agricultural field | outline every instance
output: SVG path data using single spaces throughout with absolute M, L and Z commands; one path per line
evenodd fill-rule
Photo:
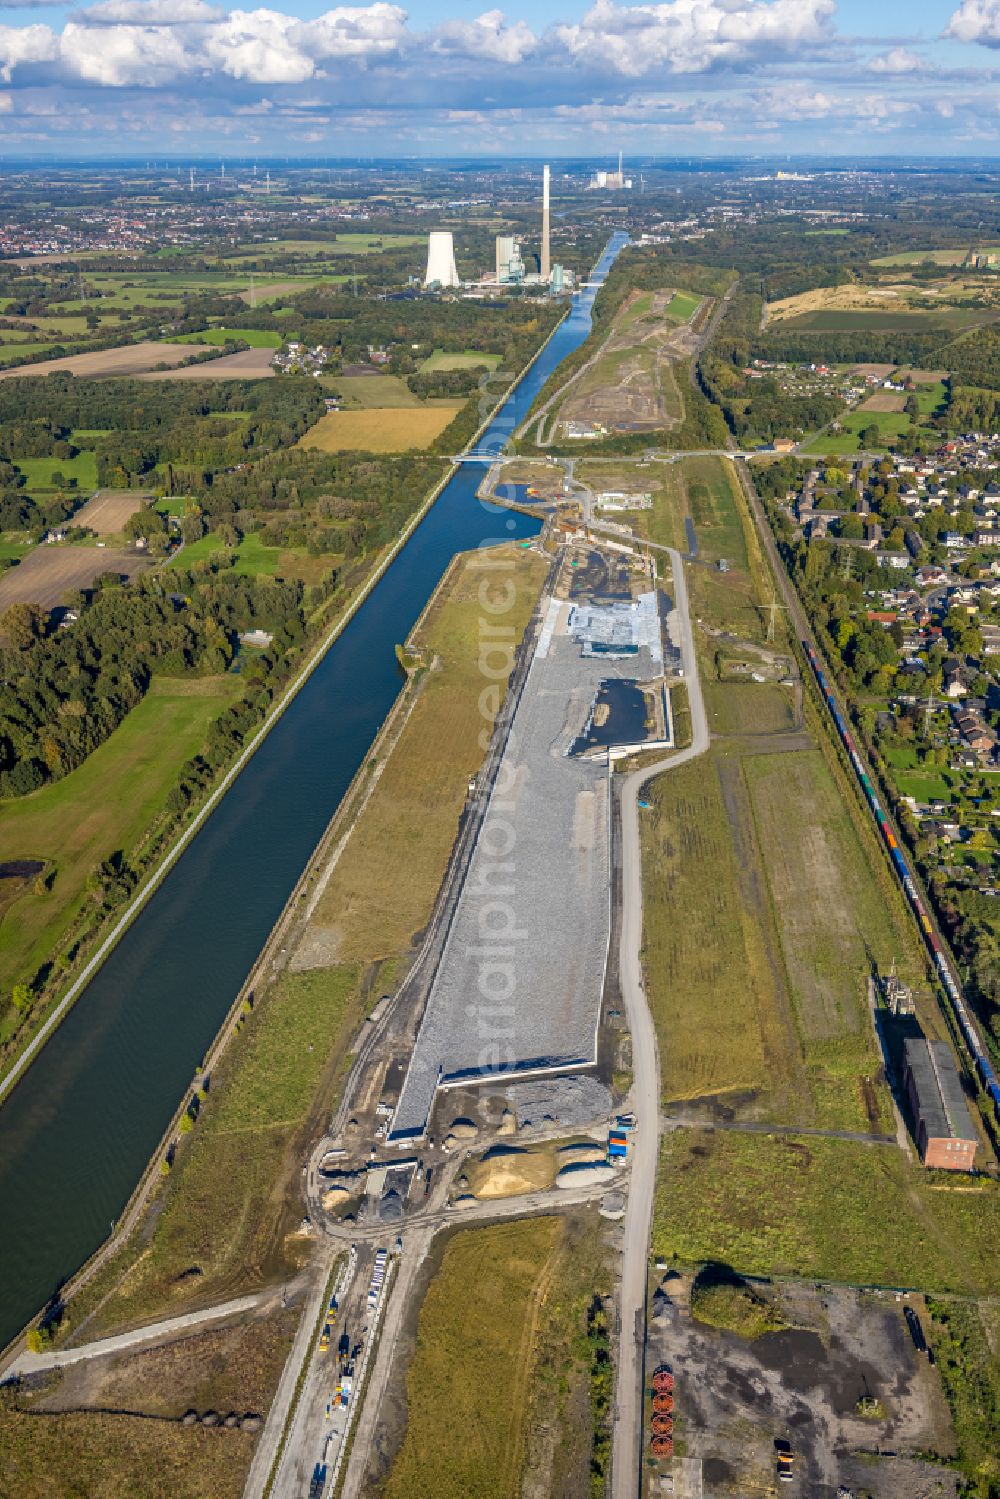
M 331 389 L 347 403 L 346 409 L 364 409 L 421 408 L 424 404 L 402 377 L 382 374 L 365 375 L 336 375 L 328 378 Z
M 122 574 L 131 577 L 149 567 L 149 559 L 140 552 L 94 546 L 57 544 L 37 546 L 26 555 L 17 567 L 7 570 L 0 580 L 0 616 L 15 602 L 32 602 L 49 611 L 55 608 L 71 593 L 90 586 L 95 579 L 106 573 Z
M 946 280 L 931 286 L 904 281 L 884 283 L 875 287 L 855 284 L 818 288 L 770 303 L 767 307 L 769 325 L 782 325 L 792 329 L 813 332 L 837 332 L 862 330 L 917 331 L 933 328 L 944 328 L 958 331 L 997 319 L 997 310 L 970 305 L 970 298 L 980 292 L 979 286 Z
M 405 951 L 427 922 L 447 864 L 470 778 L 483 760 L 478 738 L 484 722 L 477 701 L 482 679 L 478 667 L 479 586 L 485 575 L 470 558 L 459 558 L 411 642 L 429 669 L 425 674 L 405 726 L 352 833 L 313 915 L 314 941 L 325 941 L 328 954 L 340 961 L 369 961 Z M 501 576 L 514 582 L 515 598 L 504 620 L 520 639 L 539 594 L 546 572 L 545 560 L 531 551 L 509 549 L 511 570 Z M 405 883 L 397 879 L 401 860 L 408 871 Z
M 208 726 L 235 697 L 239 679 L 228 676 L 186 682 L 160 677 L 114 732 L 74 772 L 30 795 L 5 804 L 0 826 L 0 863 L 29 859 L 42 862 L 53 875 L 43 888 L 26 888 L 0 918 L 0 989 L 7 992 L 60 950 L 64 936 L 85 904 L 87 880 L 96 866 L 117 849 L 128 853 L 161 811 L 182 764 L 203 747 Z M 83 555 L 102 555 L 89 549 Z
M 873 260 L 871 264 L 877 267 L 905 267 L 930 263 L 947 267 L 963 265 L 969 253 L 969 245 L 965 245 L 951 249 L 912 250 L 900 252 Z M 991 245 L 978 247 L 978 254 L 1000 254 L 1000 246 Z
M 363 256 L 425 244 L 424 236 L 409 234 L 375 234 L 368 232 L 343 232 L 326 239 L 278 239 L 243 245 L 229 255 L 224 263 L 238 266 L 240 262 L 249 258 L 263 258 L 271 256 L 297 256 L 323 259 L 330 256 Z
M 192 565 L 226 557 L 231 560 L 233 571 L 244 576 L 268 576 L 300 580 L 307 585 L 319 582 L 340 560 L 338 553 L 327 552 L 314 557 L 304 549 L 286 549 L 266 545 L 259 533 L 250 533 L 243 537 L 235 548 L 228 549 L 220 536 L 214 532 L 208 532 L 196 542 L 187 543 L 169 558 L 166 565 L 186 568 Z
M 125 345 L 112 349 L 79 353 L 0 372 L 0 379 L 44 376 L 58 370 L 64 370 L 79 376 L 99 377 L 138 375 L 153 370 L 157 364 L 176 365 L 191 357 L 192 349 L 186 345 L 150 341 Z
M 608 1439 L 605 1419 L 610 1393 L 607 1331 L 598 1296 L 611 1287 L 598 1226 L 561 1215 L 459 1231 L 447 1240 L 420 1307 L 404 1393 L 390 1387 L 388 1428 L 404 1427 L 386 1477 L 376 1475 L 382 1499 L 416 1495 L 430 1499 L 519 1499 L 528 1474 L 532 1493 L 572 1499 L 590 1491 L 606 1472 Z
M 653 1236 L 654 1253 L 683 1263 L 720 1262 L 743 1274 L 798 1275 L 823 1280 L 995 1296 L 1000 1288 L 1000 1268 L 994 1250 L 1000 1223 L 1000 1186 L 992 1178 L 950 1180 L 907 1159 L 895 1145 L 868 1145 L 848 1140 L 789 1135 L 764 1135 L 694 1128 L 669 1130 L 663 1141 Z
M 411 408 L 393 408 L 330 412 L 320 418 L 300 440 L 299 446 L 332 453 L 354 451 L 390 453 L 429 448 L 444 431 L 462 408 L 461 402 Z
M 495 369 L 501 363 L 501 356 L 496 354 L 481 353 L 475 350 L 467 350 L 463 352 L 446 351 L 438 348 L 419 365 L 420 373 L 440 372 L 480 368 Z
M 138 374 L 137 378 L 144 380 L 170 379 L 199 380 L 257 379 L 274 377 L 276 373 L 272 365 L 273 350 L 268 346 L 238 352 L 195 365 L 163 371 L 148 371 Z
M 89 528 L 98 536 L 119 535 L 122 531 L 126 521 L 144 505 L 150 503 L 154 496 L 133 490 L 100 490 L 73 517 L 73 525 Z
M 14 365 L 18 361 L 22 361 L 27 354 L 36 355 L 45 354 L 58 347 L 66 347 L 60 342 L 53 341 L 28 344 L 21 342 L 13 342 L 0 345 L 0 366 Z M 23 365 L 17 369 L 17 374 L 34 372 L 37 366 L 33 365 Z

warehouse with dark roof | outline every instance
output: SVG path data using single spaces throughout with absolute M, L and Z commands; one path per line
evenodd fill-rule
M 969 1170 L 973 1168 L 978 1141 L 965 1099 L 961 1082 L 952 1053 L 946 1042 L 921 1038 L 906 1040 L 904 1051 L 904 1074 L 906 1089 L 913 1116 L 916 1142 L 924 1165 L 938 1169 Z

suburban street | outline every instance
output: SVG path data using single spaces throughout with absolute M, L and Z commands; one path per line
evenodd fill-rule
M 643 923 L 641 854 L 638 799 L 643 786 L 653 777 L 706 752 L 710 739 L 698 672 L 682 558 L 675 549 L 670 549 L 675 605 L 692 721 L 692 745 L 626 777 L 620 791 L 622 843 L 622 912 L 619 965 L 620 979 L 632 1041 L 633 1073 L 633 1109 L 637 1117 L 624 1233 L 620 1297 L 621 1328 L 613 1425 L 612 1488 L 614 1499 L 633 1499 L 639 1494 L 641 1471 L 642 1401 L 648 1255 L 659 1141 L 659 1071 L 655 1030 L 644 990 L 641 959 Z

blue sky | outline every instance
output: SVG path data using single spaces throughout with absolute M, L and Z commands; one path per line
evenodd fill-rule
M 551 0 L 512 0 L 504 8 L 477 0 L 384 0 L 332 6 L 324 0 L 242 0 L 96 0 L 77 5 L 0 5 L 0 153 L 228 154 L 607 156 L 620 148 L 633 155 L 821 153 L 848 156 L 928 154 L 1000 157 L 1000 0 Z

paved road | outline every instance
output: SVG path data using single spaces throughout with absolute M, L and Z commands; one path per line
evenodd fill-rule
M 312 1266 L 313 1281 L 291 1351 L 285 1365 L 254 1455 L 244 1492 L 248 1499 L 258 1499 L 263 1493 L 281 1442 L 286 1422 L 293 1406 L 299 1375 L 311 1352 L 320 1312 L 324 1304 L 326 1288 L 339 1247 L 328 1247 Z
M 612 1499 L 634 1499 L 640 1493 L 642 1404 L 648 1253 L 658 1155 L 659 1075 L 655 1031 L 644 990 L 641 960 L 643 921 L 638 796 L 648 779 L 704 753 L 709 744 L 709 732 L 697 667 L 682 559 L 676 549 L 669 549 L 673 570 L 673 587 L 681 638 L 681 650 L 691 709 L 692 741 L 690 747 L 628 776 L 621 787 L 622 869 L 622 918 L 620 940 L 620 978 L 632 1041 L 633 1069 L 633 1105 L 637 1121 L 624 1233 L 621 1287 L 621 1331 L 613 1430 Z
M 71 1348 L 39 1353 L 23 1352 L 5 1372 L 5 1377 L 29 1375 L 63 1367 L 82 1360 L 101 1357 L 125 1350 L 136 1350 L 144 1345 L 181 1335 L 190 1329 L 246 1312 L 263 1303 L 276 1300 L 274 1289 L 178 1316 L 121 1334 Z

